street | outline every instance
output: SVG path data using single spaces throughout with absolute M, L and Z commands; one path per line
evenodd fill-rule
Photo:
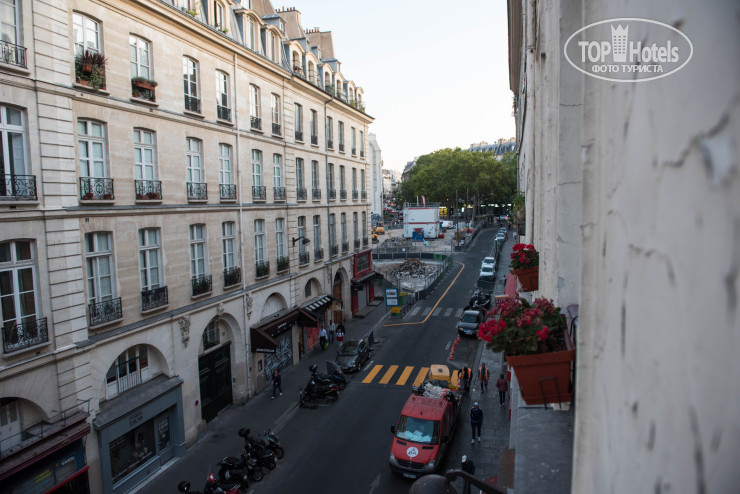
M 239 427 L 250 427 L 254 436 L 269 427 L 278 434 L 286 453 L 274 471 L 264 468 L 265 476 L 261 482 L 249 482 L 252 492 L 331 493 L 407 493 L 412 482 L 391 472 L 388 463 L 392 435 L 389 427 L 396 424 L 401 408 L 409 396 L 412 383 L 432 364 L 448 363 L 453 371 L 465 364 L 476 371 L 482 343 L 474 338 L 463 338 L 456 346 L 454 360 L 448 360 L 456 335 L 455 325 L 475 286 L 481 259 L 488 255 L 495 231 L 491 228 L 482 231 L 468 252 L 456 252 L 453 268 L 426 299 L 417 303 L 403 319 L 385 317 L 374 327 L 375 347 L 370 360 L 359 373 L 349 376 L 350 382 L 336 403 L 321 405 L 315 409 L 297 408 L 298 387 L 305 385 L 309 377 L 308 364 L 302 362 L 285 373 L 282 397 L 271 401 L 266 391 L 241 407 L 231 407 L 210 424 L 208 431 L 186 454 L 139 491 L 144 494 L 174 492 L 179 480 L 189 479 L 193 489 L 201 489 L 210 470 L 216 473 L 218 460 L 225 456 L 239 456 L 241 440 L 236 433 Z M 468 418 L 470 398 L 463 401 L 458 428 L 442 471 L 459 467 L 460 454 L 468 454 L 470 432 Z M 348 321 L 348 338 L 362 336 L 353 332 L 353 321 Z M 326 359 L 333 359 L 334 348 L 326 351 Z M 498 410 L 485 410 L 490 416 L 499 415 Z M 504 291 L 499 280 L 496 291 Z M 470 394 L 477 397 L 479 392 L 475 389 Z M 374 311 L 384 311 L 382 304 Z M 499 371 L 493 367 L 491 377 Z M 323 362 L 319 360 L 322 373 Z

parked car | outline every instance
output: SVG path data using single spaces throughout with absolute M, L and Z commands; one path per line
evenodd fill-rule
M 359 340 L 345 340 L 337 351 L 337 355 L 335 360 L 342 370 L 346 372 L 355 371 L 360 371 L 365 363 L 370 359 L 370 347 L 366 340 L 361 339 Z
M 466 310 L 457 324 L 458 335 L 477 336 L 479 325 L 484 321 L 484 315 L 483 311 L 475 310 Z
M 483 267 L 487 265 L 489 265 L 495 268 L 496 262 L 495 258 L 493 257 L 485 257 L 482 262 L 481 265 L 481 267 Z
M 479 280 L 490 281 L 495 280 L 495 271 L 493 265 L 482 265 L 480 271 L 479 276 Z

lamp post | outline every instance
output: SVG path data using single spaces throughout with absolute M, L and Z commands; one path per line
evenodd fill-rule
M 302 245 L 306 245 L 310 243 L 310 239 L 309 239 L 304 236 L 300 236 L 297 238 L 292 238 L 292 245 L 295 246 L 296 242 L 301 241 L 301 243 Z

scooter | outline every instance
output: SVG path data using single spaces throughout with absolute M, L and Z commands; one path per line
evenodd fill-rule
M 264 434 L 267 441 L 259 440 L 265 447 L 274 451 L 278 459 L 282 459 L 285 453 L 284 448 L 280 447 L 280 442 L 276 434 L 268 428 L 268 429 L 262 433 Z
M 319 374 L 317 371 L 318 367 L 315 363 L 311 368 L 316 367 L 316 370 L 312 372 L 318 382 L 325 384 L 329 384 L 331 383 L 336 384 L 339 390 L 345 389 L 348 382 L 346 376 L 339 366 L 335 363 L 330 361 L 326 361 L 327 374 Z
M 203 491 L 190 491 L 191 484 L 190 481 L 185 480 L 178 483 L 177 489 L 184 494 L 240 494 L 247 491 L 247 486 L 242 487 L 237 483 L 232 484 L 231 487 L 224 488 L 223 486 L 216 482 L 214 475 L 210 473 L 207 479 L 206 484 L 203 489 Z
M 275 468 L 278 460 L 276 452 L 264 446 L 249 436 L 250 430 L 249 428 L 243 428 L 238 431 L 238 435 L 245 439 L 245 446 L 242 452 L 242 456 L 250 456 L 256 460 L 258 466 L 263 467 L 267 467 L 271 470 Z
M 315 371 L 317 366 L 312 364 L 311 369 L 314 374 L 313 374 L 306 387 L 299 389 L 299 406 L 302 407 L 316 408 L 316 402 L 321 400 L 332 401 L 337 401 L 339 396 L 338 393 L 339 389 L 337 385 L 332 383 L 328 384 L 317 379 Z
M 241 457 L 225 457 L 218 464 L 220 468 L 218 474 L 219 478 L 222 483 L 231 481 L 236 478 L 237 479 L 246 477 L 257 482 L 261 481 L 264 475 L 261 467 L 257 466 L 257 460 L 243 452 Z

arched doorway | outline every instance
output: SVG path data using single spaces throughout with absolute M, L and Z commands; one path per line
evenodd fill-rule
M 209 422 L 223 409 L 232 404 L 233 400 L 232 396 L 231 373 L 230 341 L 225 337 L 226 332 L 221 333 L 219 319 L 215 318 L 208 323 L 202 335 L 198 361 L 199 369 L 199 376 L 201 403 L 201 414 L 204 421 Z
M 332 296 L 336 299 L 336 303 L 333 306 L 331 313 L 332 320 L 336 323 L 342 322 L 343 318 L 342 310 L 343 302 L 342 298 L 343 288 L 343 279 L 339 270 L 334 277 L 332 289 Z
M 272 378 L 272 374 L 274 369 L 282 370 L 292 365 L 293 361 L 293 353 L 292 330 L 293 322 L 286 323 L 285 327 L 275 339 L 277 343 L 274 353 L 267 353 L 264 357 L 264 377 L 266 382 L 270 382 Z M 283 310 L 287 309 L 287 304 L 283 296 L 278 293 L 273 293 L 267 298 L 263 307 L 262 318 L 266 318 Z

